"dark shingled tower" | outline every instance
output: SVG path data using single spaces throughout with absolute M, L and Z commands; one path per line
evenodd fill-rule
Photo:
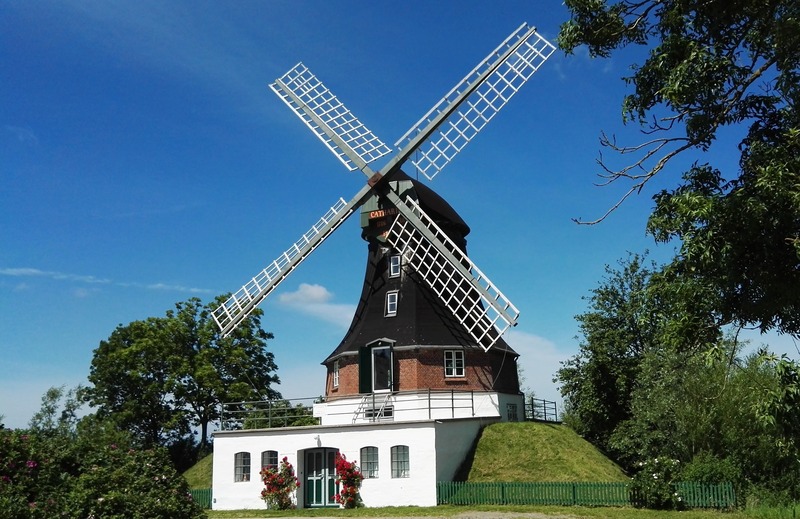
M 362 235 L 368 243 L 367 266 L 361 295 L 352 323 L 340 344 L 322 363 L 328 367 L 326 394 L 331 398 L 371 392 L 378 388 L 373 386 L 373 347 L 386 349 L 387 376 L 389 380 L 379 388 L 402 391 L 441 389 L 495 391 L 515 394 L 519 392 L 516 364 L 518 355 L 501 337 L 487 353 L 476 343 L 456 317 L 404 261 L 400 254 L 378 238 L 396 216 L 396 211 L 387 203 L 376 196 L 362 207 Z M 466 237 L 470 230 L 467 224 L 445 200 L 428 187 L 399 171 L 389 179 L 403 198 L 412 197 L 460 249 L 466 253 Z M 445 376 L 446 351 L 459 351 L 464 361 L 463 376 Z M 334 384 L 334 372 L 338 372 L 338 384 Z

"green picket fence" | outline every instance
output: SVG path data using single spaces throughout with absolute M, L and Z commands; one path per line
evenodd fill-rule
M 629 506 L 635 504 L 637 498 L 631 494 L 628 484 L 623 482 L 605 483 L 563 482 L 556 483 L 536 482 L 496 483 L 458 482 L 438 482 L 437 487 L 437 504 L 468 505 L 538 505 Z M 710 485 L 689 482 L 677 484 L 677 490 L 688 508 L 729 508 L 735 506 L 735 495 L 731 484 Z
M 211 509 L 212 499 L 212 489 L 208 488 L 209 489 L 191 489 L 190 492 L 194 501 L 200 505 L 204 509 Z
M 734 507 L 736 503 L 735 492 L 731 483 L 713 484 L 705 484 L 693 482 L 680 482 L 676 484 L 678 494 L 689 508 L 716 508 L 721 509 Z

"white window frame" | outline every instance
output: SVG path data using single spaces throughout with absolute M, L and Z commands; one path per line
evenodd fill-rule
M 385 317 L 392 317 L 396 316 L 399 304 L 399 291 L 394 290 L 392 291 L 388 291 L 386 295 L 385 312 Z
M 379 451 L 378 447 L 372 446 L 368 446 L 360 448 L 361 471 L 365 479 L 374 479 L 379 477 Z
M 389 278 L 395 278 L 400 277 L 401 273 L 401 257 L 398 253 L 398 255 L 391 255 L 389 259 Z
M 269 468 L 277 470 L 278 466 L 278 452 L 274 450 L 266 450 L 261 452 L 261 468 Z M 270 457 L 274 462 L 270 464 Z
M 250 482 L 251 462 L 251 456 L 249 452 L 242 451 L 234 454 L 234 482 Z
M 461 378 L 465 377 L 465 356 L 463 350 L 444 350 L 444 370 L 446 378 Z
M 405 445 L 397 445 L 391 447 L 391 478 L 410 478 L 410 454 L 409 447 Z
M 371 348 L 372 363 L 371 378 L 372 389 L 373 393 L 382 393 L 392 391 L 394 374 L 394 360 L 393 351 L 391 345 L 379 346 Z M 377 358 L 388 358 L 388 373 L 384 371 L 379 373 Z M 381 382 L 379 387 L 379 374 L 383 379 L 383 375 L 387 375 L 388 379 Z M 380 352 L 387 352 L 388 354 L 377 355 Z
M 333 387 L 338 387 L 339 385 L 339 371 L 340 367 L 339 360 L 335 360 L 333 364 L 332 373 L 332 383 Z

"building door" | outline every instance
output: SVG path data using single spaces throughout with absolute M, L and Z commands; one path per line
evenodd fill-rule
M 368 344 L 360 349 L 359 368 L 359 393 L 388 392 L 394 390 L 394 374 L 393 341 L 382 339 Z
M 339 492 L 335 480 L 335 456 L 339 449 L 327 448 L 317 448 L 305 450 L 305 507 L 323 507 L 338 506 L 333 497 Z

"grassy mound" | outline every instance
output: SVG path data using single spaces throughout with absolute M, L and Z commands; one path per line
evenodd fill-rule
M 200 460 L 193 466 L 184 472 L 183 475 L 189 485 L 190 489 L 207 489 L 212 487 L 212 476 L 213 454 L 209 454 Z
M 483 431 L 476 448 L 469 472 L 468 481 L 483 482 L 605 482 L 624 481 L 628 479 L 620 468 L 567 426 L 532 422 L 518 423 L 498 423 L 487 426 Z

